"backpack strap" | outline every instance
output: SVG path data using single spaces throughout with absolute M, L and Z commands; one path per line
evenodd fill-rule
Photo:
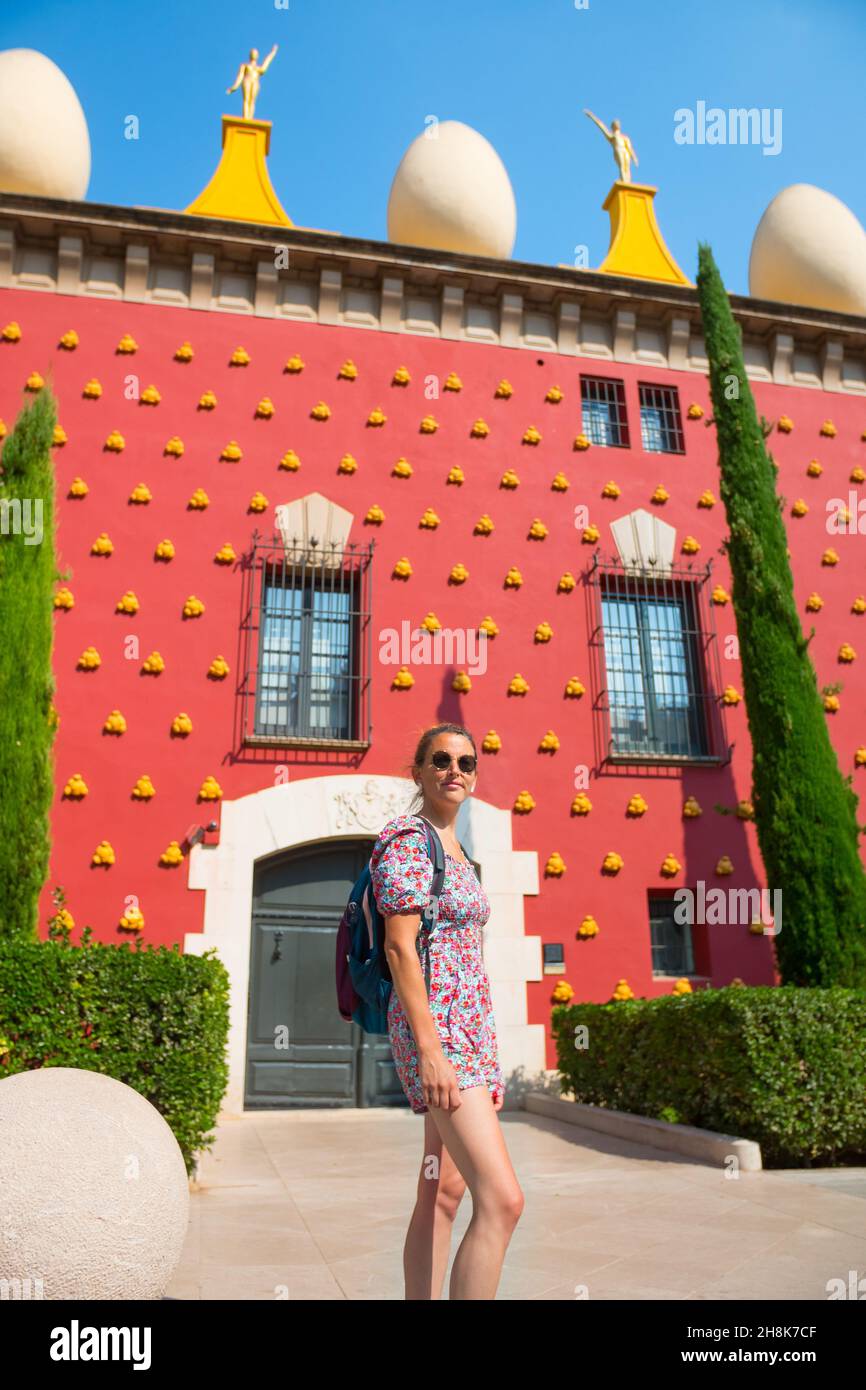
M 416 818 L 422 821 L 427 841 L 428 852 L 433 863 L 434 872 L 427 904 L 421 916 L 421 922 L 418 935 L 422 940 L 421 953 L 424 959 L 424 974 L 426 990 L 429 998 L 430 988 L 430 951 L 429 942 L 438 925 L 439 903 L 444 883 L 446 866 L 444 849 L 437 830 L 428 819 L 419 813 Z
M 427 903 L 421 915 L 421 920 L 416 940 L 416 949 L 420 940 L 419 956 L 423 956 L 425 962 L 424 971 L 425 984 L 428 996 L 430 991 L 430 965 L 429 940 L 438 925 L 439 903 L 444 883 L 446 869 L 444 849 L 436 828 L 421 814 L 417 813 L 414 818 L 420 820 L 424 829 L 428 853 L 433 864 L 434 871 Z M 396 838 L 403 831 L 397 830 L 386 842 Z

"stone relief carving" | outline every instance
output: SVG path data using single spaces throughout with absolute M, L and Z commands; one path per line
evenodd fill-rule
M 405 790 L 383 791 L 376 779 L 369 779 L 358 792 L 336 792 L 331 799 L 331 818 L 335 831 L 357 828 L 369 832 L 377 833 L 390 818 L 406 811 L 411 800 L 412 790 L 407 782 Z

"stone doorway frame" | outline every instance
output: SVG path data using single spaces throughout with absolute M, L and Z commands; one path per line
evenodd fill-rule
M 222 803 L 219 844 L 193 846 L 189 858 L 188 889 L 205 892 L 202 932 L 186 932 L 183 952 L 200 955 L 214 946 L 230 977 L 229 1080 L 222 1113 L 243 1113 L 253 885 L 256 862 L 275 853 L 336 840 L 376 835 L 389 818 L 408 810 L 416 789 L 412 779 L 364 774 L 338 774 L 298 778 Z M 541 937 L 524 934 L 524 895 L 538 895 L 538 853 L 513 850 L 511 814 L 473 796 L 461 807 L 456 829 L 467 852 L 480 866 L 492 914 L 485 930 L 484 955 L 490 983 L 502 1067 L 506 1082 L 542 1075 L 545 1065 L 545 1026 L 528 1022 L 526 983 L 542 979 Z

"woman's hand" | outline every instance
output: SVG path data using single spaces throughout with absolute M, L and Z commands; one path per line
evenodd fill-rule
M 455 1110 L 462 1104 L 459 1093 L 458 1079 L 455 1070 L 441 1048 L 421 1053 L 419 1060 L 419 1073 L 425 1104 L 430 1108 L 440 1108 L 448 1112 Z
M 496 1112 L 502 1109 L 504 1101 L 504 1095 L 502 1091 L 493 1092 L 493 1107 Z

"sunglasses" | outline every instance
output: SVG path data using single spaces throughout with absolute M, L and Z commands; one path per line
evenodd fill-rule
M 445 770 L 449 768 L 453 757 L 442 749 L 433 754 L 431 760 L 434 767 L 438 770 Z M 476 770 L 477 758 L 473 755 L 461 755 L 456 761 L 461 772 L 471 774 Z

